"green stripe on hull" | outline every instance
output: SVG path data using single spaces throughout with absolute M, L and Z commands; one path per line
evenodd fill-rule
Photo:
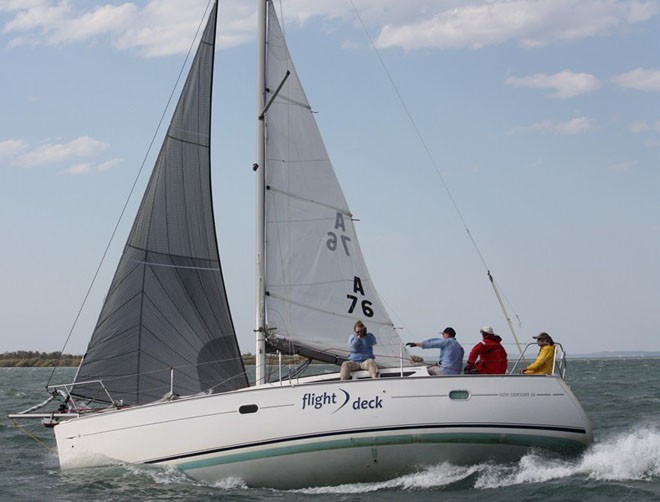
M 180 470 L 187 471 L 215 466 L 296 454 L 351 448 L 421 444 L 469 444 L 518 446 L 530 448 L 534 447 L 556 451 L 567 452 L 576 452 L 584 449 L 584 445 L 581 441 L 560 438 L 514 434 L 476 433 L 458 433 L 456 434 L 425 434 L 384 436 L 368 438 L 351 438 L 283 446 L 225 455 L 218 457 L 185 462 L 176 464 Z

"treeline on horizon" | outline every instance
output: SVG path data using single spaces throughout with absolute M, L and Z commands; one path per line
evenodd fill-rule
M 81 360 L 82 356 L 69 354 L 63 354 L 59 351 L 55 352 L 25 351 L 18 351 L 14 352 L 6 352 L 0 355 L 0 367 L 54 367 L 52 366 L 74 367 L 78 366 Z
M 0 354 L 0 367 L 77 367 L 82 359 L 82 355 L 64 354 L 60 352 L 21 351 L 7 352 Z M 298 364 L 306 360 L 299 356 L 283 356 L 283 364 Z M 244 364 L 248 365 L 255 364 L 255 356 L 249 353 L 242 355 Z

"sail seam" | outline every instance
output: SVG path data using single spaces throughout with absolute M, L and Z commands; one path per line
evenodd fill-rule
M 207 258 L 189 255 L 185 255 L 175 254 L 167 252 L 161 252 L 151 249 L 144 248 L 135 246 L 131 244 L 127 244 L 127 248 L 131 248 L 137 251 L 146 252 L 150 254 L 155 255 L 172 258 L 173 259 L 181 259 L 198 260 L 202 261 L 219 263 L 219 259 L 215 258 Z M 134 262 L 140 262 L 137 260 L 130 260 Z
M 353 316 L 331 311 L 318 308 L 298 302 L 292 301 L 276 294 L 274 294 L 269 291 L 268 298 L 273 298 L 283 302 L 284 303 L 294 305 L 305 308 L 311 310 L 328 314 L 338 317 L 349 319 L 353 319 Z M 380 322 L 374 319 L 370 319 L 368 323 L 375 324 L 381 326 L 386 326 L 394 328 L 392 322 Z
M 328 310 L 315 307 L 298 302 L 292 301 L 276 294 L 272 294 L 269 290 L 268 295 L 269 298 L 274 298 L 283 302 L 283 303 L 290 304 L 309 309 L 315 311 L 347 319 L 352 319 L 352 316 L 342 314 Z
M 174 136 L 170 134 L 165 135 L 170 139 L 174 141 L 178 141 L 184 143 L 196 146 L 203 148 L 209 148 L 208 142 L 206 143 L 199 143 L 194 141 L 188 140 Z M 187 132 L 190 134 L 194 134 L 191 132 L 185 131 L 183 132 Z M 203 135 L 207 138 L 208 138 L 208 135 Z
M 218 267 L 204 267 L 188 266 L 168 264 L 164 264 L 152 262 L 143 261 L 135 260 L 129 260 L 136 263 L 141 264 L 158 267 L 163 267 L 179 269 L 185 269 L 205 271 L 219 271 L 222 270 Z
M 268 287 L 271 288 L 279 288 L 300 287 L 304 287 L 326 285 L 335 284 L 344 282 L 351 283 L 353 282 L 352 279 L 338 279 L 340 280 L 303 283 L 288 283 L 282 284 L 270 283 Z
M 155 281 L 160 285 L 161 289 L 174 307 L 172 311 L 177 311 L 180 317 L 180 322 L 186 326 L 189 331 L 187 332 L 194 334 L 198 340 L 202 341 L 202 339 L 192 325 L 190 320 L 185 316 L 182 310 L 186 307 L 175 301 L 167 292 L 166 286 L 158 275 L 154 275 Z M 157 303 L 148 298 L 152 306 L 160 315 L 162 320 L 166 322 L 177 335 L 183 335 L 183 331 L 175 326 L 172 322 L 170 318 Z M 199 310 L 195 309 L 198 314 L 198 321 L 202 323 L 207 334 L 211 332 L 207 323 L 203 322 L 199 314 Z M 181 336 L 181 342 L 185 342 L 187 345 L 191 345 L 189 339 L 183 336 Z M 178 286 L 185 289 L 184 281 L 179 278 Z M 161 339 L 158 336 L 146 327 L 143 328 L 152 333 L 156 338 Z M 192 303 L 189 298 L 189 302 Z
M 312 110 L 311 106 L 310 105 L 300 101 L 294 100 L 283 95 L 281 95 L 277 97 L 277 99 L 271 104 L 275 105 L 276 103 L 277 105 L 280 100 L 286 102 L 286 103 L 295 105 L 307 110 L 311 112 Z M 285 103 L 280 103 L 283 104 Z
M 345 215 L 352 218 L 352 215 L 349 210 L 328 204 L 320 201 L 299 196 L 289 192 L 276 188 L 269 186 L 269 191 L 278 193 L 295 199 L 326 207 L 332 209 Z

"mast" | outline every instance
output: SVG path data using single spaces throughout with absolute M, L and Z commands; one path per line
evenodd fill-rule
M 257 50 L 257 112 L 256 137 L 256 155 L 257 163 L 255 167 L 257 176 L 256 184 L 256 317 L 255 332 L 256 336 L 255 383 L 257 385 L 265 383 L 265 183 L 266 179 L 265 142 L 265 118 L 262 112 L 265 108 L 266 98 L 265 68 L 266 62 L 266 32 L 267 0 L 257 0 L 258 31 Z

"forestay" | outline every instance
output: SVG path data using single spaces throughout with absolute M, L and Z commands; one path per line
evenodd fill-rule
M 358 242 L 352 217 L 292 61 L 272 4 L 269 3 L 267 43 L 266 85 L 269 102 L 284 80 L 266 115 L 267 188 L 266 194 L 266 314 L 271 345 L 311 354 L 318 358 L 331 361 L 345 357 L 347 353 L 347 340 L 357 319 L 362 319 L 379 340 L 375 349 L 377 364 L 387 366 L 399 366 L 402 353 L 407 363 L 409 358 L 377 293 L 367 269 Z
M 84 359 L 77 374 L 76 381 L 102 380 L 114 400 L 129 404 L 140 404 L 157 400 L 169 392 L 172 382 L 174 394 L 187 395 L 205 391 L 217 392 L 237 389 L 248 386 L 227 301 L 215 233 L 210 180 L 210 153 L 211 93 L 215 44 L 216 10 L 214 6 L 167 133 Z M 73 393 L 80 396 L 106 398 L 98 384 L 83 384 L 75 387 Z

